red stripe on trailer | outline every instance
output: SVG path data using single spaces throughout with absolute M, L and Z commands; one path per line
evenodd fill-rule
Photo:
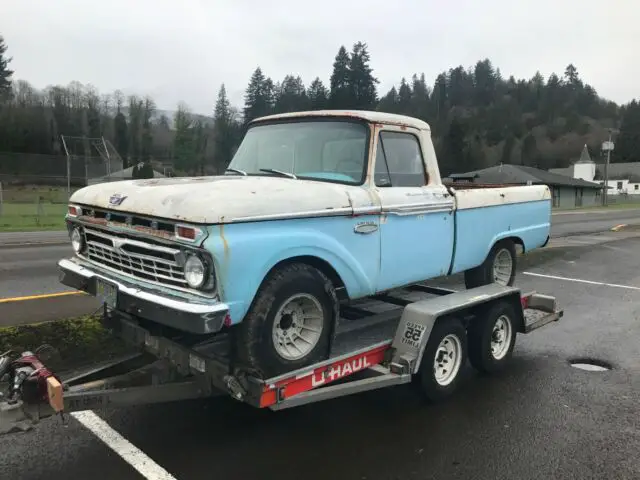
M 529 303 L 529 301 L 534 292 L 533 292 L 526 294 L 522 295 L 520 300 L 522 309 L 524 310 L 528 309 Z
M 268 407 L 277 403 L 279 389 L 280 393 L 280 401 L 313 389 L 317 387 L 331 383 L 382 362 L 386 351 L 391 345 L 384 345 L 376 348 L 309 371 L 280 381 L 275 384 L 269 384 L 265 385 L 261 396 L 260 407 Z

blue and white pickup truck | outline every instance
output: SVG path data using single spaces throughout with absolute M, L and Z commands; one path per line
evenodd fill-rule
M 547 186 L 521 186 L 455 190 L 442 183 L 428 123 L 409 117 L 375 111 L 305 111 L 254 119 L 224 176 L 151 179 L 104 183 L 83 188 L 72 195 L 66 219 L 75 256 L 59 261 L 62 283 L 99 297 L 109 308 L 132 315 L 139 319 L 193 334 L 212 334 L 232 328 L 240 359 L 254 370 L 270 376 L 324 360 L 341 304 L 428 279 L 464 272 L 467 289 L 493 282 L 514 284 L 517 244 L 527 251 L 546 245 L 550 235 L 551 197 Z

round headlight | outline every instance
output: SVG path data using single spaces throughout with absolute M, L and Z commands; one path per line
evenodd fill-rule
M 83 236 L 82 235 L 79 228 L 74 228 L 71 234 L 71 241 L 72 247 L 75 252 L 75 253 L 79 253 L 83 250 L 84 244 Z
M 189 286 L 193 288 L 199 288 L 205 283 L 206 279 L 206 271 L 205 266 L 201 259 L 194 255 L 190 255 L 186 261 L 185 266 L 185 278 Z

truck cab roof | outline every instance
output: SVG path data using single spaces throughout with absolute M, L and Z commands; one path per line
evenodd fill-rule
M 348 117 L 360 119 L 369 122 L 404 126 L 422 130 L 430 131 L 429 124 L 416 118 L 397 114 L 373 111 L 359 110 L 339 110 L 326 110 L 304 111 L 284 113 L 265 116 L 254 119 L 250 124 L 255 124 L 260 122 L 283 119 L 289 119 L 303 117 Z

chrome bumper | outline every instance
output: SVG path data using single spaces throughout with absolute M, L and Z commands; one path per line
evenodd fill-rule
M 62 259 L 57 263 L 60 270 L 60 282 L 67 286 L 83 291 L 96 297 L 96 282 L 99 278 L 117 286 L 117 297 L 116 309 L 145 319 L 183 331 L 198 334 L 206 334 L 218 332 L 223 326 L 229 310 L 226 304 L 218 302 L 207 304 L 201 302 L 199 298 L 187 299 L 154 293 L 116 279 L 108 275 L 96 272 L 83 266 L 74 259 Z

